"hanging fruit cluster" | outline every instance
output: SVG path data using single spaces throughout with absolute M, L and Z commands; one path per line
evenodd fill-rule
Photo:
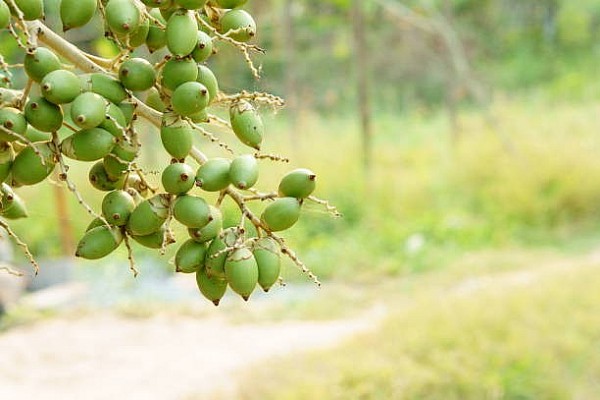
M 303 203 L 310 201 L 320 204 L 333 214 L 338 214 L 328 203 L 313 196 L 317 176 L 308 169 L 295 169 L 282 178 L 277 191 L 261 192 L 254 187 L 259 179 L 259 160 L 287 161 L 282 157 L 260 153 L 265 130 L 259 110 L 259 106 L 283 107 L 283 100 L 267 93 L 246 92 L 227 94 L 220 91 L 217 78 L 205 62 L 215 55 L 218 44 L 235 46 L 239 50 L 257 80 L 260 72 L 252 63 L 251 53 L 264 51 L 251 42 L 258 32 L 253 16 L 241 8 L 248 0 L 60 0 L 60 16 L 64 31 L 82 27 L 98 16 L 103 20 L 106 36 L 116 43 L 121 52 L 112 60 L 83 52 L 44 25 L 44 0 L 0 0 L 0 28 L 8 30 L 24 53 L 22 65 L 29 80 L 20 91 L 12 87 L 12 66 L 1 60 L 0 93 L 0 224 L 25 251 L 36 268 L 35 260 L 5 220 L 27 217 L 25 202 L 14 192 L 17 187 L 41 183 L 55 173 L 93 218 L 77 247 L 76 256 L 87 259 L 101 259 L 124 243 L 128 250 L 131 270 L 136 274 L 130 239 L 143 246 L 161 251 L 177 242 L 170 224 L 174 220 L 187 228 L 190 237 L 181 241 L 175 257 L 176 272 L 195 273 L 200 292 L 217 305 L 228 287 L 247 300 L 258 284 L 266 291 L 280 279 L 281 255 L 286 255 L 318 284 L 316 278 L 276 233 L 291 228 L 299 219 Z M 162 171 L 160 188 L 152 187 L 137 162 L 140 148 L 149 132 L 140 133 L 140 123 L 156 125 L 165 152 L 173 159 Z M 90 162 L 89 183 L 104 194 L 101 210 L 96 211 L 89 207 L 69 177 L 66 159 Z M 239 226 L 224 228 L 221 204 L 228 197 L 240 208 L 241 220 Z M 210 157 L 194 145 L 195 136 L 219 145 L 230 157 Z M 240 141 L 248 150 L 247 154 L 235 154 L 225 142 L 233 138 Z M 162 52 L 164 56 L 156 65 L 144 58 L 144 48 L 151 53 Z M 211 126 L 226 128 L 233 134 L 224 140 L 210 131 Z M 214 115 L 210 110 L 219 107 L 229 110 L 229 121 Z M 250 201 L 265 204 L 261 214 L 251 212 Z M 217 197 L 215 204 L 209 204 L 207 197 L 212 191 Z M 247 220 L 254 226 L 251 233 L 244 227 Z M 65 138 L 58 135 L 66 129 L 70 132 Z

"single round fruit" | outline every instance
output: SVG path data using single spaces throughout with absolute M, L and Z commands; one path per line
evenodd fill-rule
M 63 155 L 70 158 L 81 161 L 93 161 L 101 159 L 110 153 L 116 142 L 115 137 L 109 132 L 100 128 L 87 129 L 82 130 L 64 139 L 60 145 Z
M 218 306 L 227 289 L 228 284 L 226 280 L 212 277 L 209 277 L 205 269 L 199 269 L 196 273 L 196 281 L 199 289 L 202 295 L 209 300 L 216 306 Z
M 75 256 L 91 260 L 103 258 L 118 248 L 123 239 L 123 235 L 118 227 L 109 227 L 102 225 L 86 232 L 78 244 Z
M 175 201 L 173 209 L 173 217 L 182 224 L 189 228 L 201 228 L 205 226 L 210 222 L 211 218 L 209 205 L 203 198 L 189 195 L 184 195 L 177 198 Z
M 142 58 L 133 58 L 122 63 L 119 69 L 119 78 L 125 88 L 134 91 L 143 91 L 149 89 L 154 85 L 156 78 L 156 74 L 153 66 L 146 60 Z
M 42 142 L 38 144 L 33 145 L 40 155 L 36 154 L 35 150 L 30 145 L 19 152 L 14 161 L 11 170 L 12 181 L 19 185 L 33 185 L 43 181 L 52 173 L 55 167 L 55 155 L 47 143 Z
M 24 62 L 24 69 L 28 76 L 30 78 L 34 81 L 39 83 L 49 73 L 61 68 L 61 64 L 59 58 L 50 50 L 44 47 L 37 47 L 32 52 L 25 55 Z
M 173 163 L 166 167 L 162 174 L 162 183 L 166 192 L 176 195 L 185 194 L 194 187 L 194 171 L 192 167 L 184 163 Z
M 206 33 L 200 30 L 197 33 L 197 42 L 192 54 L 193 59 L 198 63 L 206 61 L 212 54 L 213 50 L 213 45 L 212 38 Z
M 104 9 L 105 13 L 106 22 L 109 28 L 115 33 L 119 35 L 125 35 L 136 31 L 141 23 L 141 12 L 134 0 L 109 0 Z
M 276 283 L 279 278 L 281 270 L 281 259 L 279 246 L 275 240 L 269 237 L 263 237 L 256 241 L 253 246 L 253 254 L 258 266 L 258 270 L 259 274 L 258 279 L 258 283 L 265 292 L 268 292 L 272 285 Z
M 166 239 L 166 245 L 173 243 L 169 235 L 165 236 L 165 232 L 166 228 L 164 224 L 157 231 L 152 233 L 148 235 L 142 236 L 132 235 L 132 238 L 138 243 L 145 247 L 153 249 L 159 249 L 163 247 L 163 243 Z
M 258 163 L 255 157 L 251 155 L 244 155 L 236 158 L 232 161 L 229 174 L 230 182 L 239 189 L 250 189 L 258 180 L 259 171 L 258 170 Z
M 0 125 L 7 130 L 22 135 L 26 133 L 27 127 L 27 121 L 24 115 L 16 108 L 7 107 L 0 109 Z M 0 130 L 0 142 L 8 142 L 13 141 L 18 138 L 8 132 Z
M 118 190 L 108 193 L 104 198 L 102 204 L 102 212 L 105 218 L 111 225 L 120 226 L 125 226 L 136 205 L 132 196 L 127 192 L 123 190 Z
M 93 165 L 89 172 L 88 179 L 92 186 L 98 190 L 105 191 L 110 191 L 122 188 L 124 181 L 124 176 L 120 179 L 111 179 L 106 170 L 103 164 L 103 161 L 100 161 Z
M 166 151 L 173 157 L 178 160 L 184 159 L 189 153 L 193 145 L 194 130 L 189 124 L 182 120 L 178 120 L 168 125 L 167 119 L 164 119 L 161 129 L 161 137 L 162 143 Z
M 166 220 L 168 216 L 169 200 L 168 195 L 161 195 L 159 194 L 138 204 L 131 214 L 127 224 L 127 229 L 132 235 L 143 236 L 149 235 L 159 230 Z
M 301 207 L 299 200 L 292 197 L 286 197 L 277 199 L 266 207 L 261 216 L 261 220 L 267 229 L 273 232 L 286 230 L 293 226 L 299 219 Z
M 146 41 L 149 32 L 150 26 L 150 22 L 148 19 L 144 19 L 140 24 L 138 28 L 132 33 L 123 37 L 118 37 L 121 41 L 129 46 L 129 48 L 136 48 L 142 46 Z
M 4 0 L 0 0 L 0 29 L 3 29 L 7 27 L 10 22 L 11 15 L 10 10 L 8 6 L 5 2 Z
M 175 3 L 181 7 L 190 10 L 196 10 L 202 8 L 206 4 L 206 0 L 175 0 Z
M 13 163 L 15 158 L 15 153 L 11 144 L 4 142 L 6 143 L 0 143 L 0 182 L 4 182 L 7 178 L 10 172 Z
M 208 192 L 220 191 L 226 188 L 230 185 L 229 173 L 231 162 L 229 159 L 221 158 L 213 158 L 208 160 L 202 165 L 199 168 L 196 175 L 196 185 Z
M 227 12 L 222 16 L 220 21 L 221 29 L 220 28 L 221 33 L 227 35 L 237 41 L 246 42 L 252 39 L 256 34 L 256 24 L 252 16 L 244 10 L 238 9 L 234 9 Z
M 201 228 L 189 228 L 188 232 L 191 238 L 197 242 L 204 243 L 212 240 L 218 236 L 221 232 L 223 223 L 222 212 L 217 208 L 209 204 L 211 220 L 208 224 Z
M 14 220 L 28 217 L 27 209 L 25 203 L 22 198 L 17 195 L 9 185 L 2 183 L 0 190 L 0 216 L 5 218 Z
M 97 0 L 61 0 L 60 5 L 60 16 L 63 26 L 63 32 L 73 28 L 77 28 L 83 26 L 89 22 L 95 14 L 97 6 Z
M 44 18 L 44 4 L 43 0 L 14 0 L 14 2 L 23 14 L 23 18 L 27 21 L 31 21 Z
M 190 116 L 195 114 L 206 108 L 209 102 L 209 92 L 205 86 L 197 82 L 186 82 L 177 87 L 173 93 L 171 99 L 173 110 L 178 114 L 184 116 Z
M 226 249 L 233 246 L 237 240 L 239 235 L 236 227 L 224 229 L 221 234 L 213 239 L 210 243 L 208 249 L 205 263 L 207 275 L 214 278 L 225 279 L 225 274 L 224 267 L 228 252 L 223 251 Z
M 255 108 L 247 101 L 241 101 L 231 106 L 230 111 L 230 121 L 234 132 L 241 142 L 257 150 L 260 150 L 264 132 L 264 127 L 261 116 Z
M 76 125 L 83 129 L 90 129 L 96 127 L 105 121 L 106 110 L 108 105 L 108 101 L 96 93 L 90 92 L 84 92 L 75 98 L 71 106 L 70 114 L 73 121 Z
M 193 273 L 204 268 L 204 263 L 207 249 L 205 244 L 196 242 L 190 239 L 181 245 L 176 254 L 175 259 L 176 272 L 187 273 Z
M 166 33 L 167 47 L 173 55 L 181 57 L 185 56 L 191 53 L 196 46 L 198 38 L 197 35 L 197 24 L 193 12 L 181 9 L 173 13 L 168 20 L 166 28 Z
M 238 7 L 240 7 L 247 3 L 248 0 L 216 0 L 217 5 L 221 8 L 228 9 L 232 9 Z
M 254 290 L 258 281 L 258 267 L 255 259 L 251 251 L 246 248 L 235 249 L 227 258 L 224 267 L 225 271 L 225 275 L 230 287 L 244 299 L 247 301 Z
M 283 177 L 279 185 L 278 191 L 281 197 L 293 197 L 301 199 L 309 196 L 314 192 L 316 185 L 316 175 L 311 171 L 307 169 L 297 169 L 290 172 Z
M 180 85 L 187 82 L 195 81 L 198 75 L 198 67 L 193 59 L 172 59 L 167 61 L 163 67 L 161 73 L 161 83 L 164 89 L 171 91 L 175 90 Z
M 160 112 L 165 112 L 167 107 L 162 98 L 158 90 L 153 87 L 148 91 L 147 96 L 145 100 L 145 104 L 156 110 Z
M 98 127 L 103 129 L 111 133 L 115 138 L 119 139 L 123 138 L 127 124 L 127 122 L 123 113 L 119 107 L 113 103 L 109 102 L 105 114 L 103 121 Z
M 58 69 L 46 74 L 42 80 L 40 85 L 42 95 L 49 101 L 55 104 L 71 103 L 81 92 L 81 83 L 77 75 L 70 71 L 62 69 Z
M 25 105 L 24 115 L 30 125 L 41 131 L 48 132 L 53 132 L 57 131 L 62 127 L 63 119 L 63 112 L 60 106 L 51 103 L 41 97 L 33 98 Z
M 109 178 L 113 180 L 118 180 L 122 178 L 125 174 L 129 167 L 129 163 L 121 161 L 116 155 L 111 153 L 104 157 L 102 161 L 105 170 Z
M 94 73 L 86 76 L 85 75 L 84 90 L 91 91 L 100 95 L 114 104 L 118 104 L 127 99 L 128 95 L 121 82 L 117 79 L 110 75 L 99 73 Z
M 149 30 L 146 39 L 146 44 L 150 53 L 152 53 L 166 46 L 167 38 L 166 34 L 166 30 L 162 28 L 156 23 L 154 21 L 150 21 Z M 166 26 L 166 21 L 158 9 L 152 9 L 149 14 Z

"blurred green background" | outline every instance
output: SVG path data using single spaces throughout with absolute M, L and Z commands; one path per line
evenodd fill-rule
M 251 0 L 248 7 L 259 24 L 258 42 L 268 53 L 255 59 L 263 70 L 263 80 L 256 82 L 238 52 L 220 44 L 218 56 L 210 60 L 223 91 L 265 90 L 288 99 L 288 108 L 276 114 L 262 109 L 268 131 L 265 151 L 290 156 L 291 165 L 262 162 L 260 188 L 272 189 L 284 173 L 294 167 L 311 167 L 318 175 L 317 195 L 338 206 L 344 218 L 334 220 L 318 206 L 305 207 L 300 223 L 285 236 L 303 260 L 328 285 L 345 285 L 344 295 L 290 307 L 290 313 L 305 318 L 334 318 L 380 300 L 392 310 L 381 328 L 334 350 L 290 358 L 257 368 L 242 379 L 242 399 L 484 399 L 491 398 L 530 399 L 596 398 L 600 396 L 598 344 L 600 340 L 599 270 L 594 253 L 600 243 L 600 72 L 600 0 L 367 0 Z M 21 189 L 28 201 L 32 219 L 11 224 L 39 257 L 60 256 L 59 217 L 55 209 L 52 185 Z M 502 280 L 466 297 L 447 295 L 448 290 L 471 276 L 495 277 L 504 272 L 533 269 L 541 276 L 528 286 L 505 292 Z M 104 56 L 115 51 L 104 39 L 96 40 L 99 24 L 66 35 L 68 39 Z M 150 127 L 144 137 L 143 164 L 149 170 L 159 170 L 168 160 Z M 89 219 L 71 198 L 67 217 L 74 235 L 79 238 Z M 73 163 L 74 179 L 89 202 L 97 208 L 102 198 L 85 184 L 86 169 Z M 292 287 L 305 282 L 290 262 L 283 275 Z M 223 154 L 198 137 L 198 145 L 212 155 Z M 11 39 L 4 34 L 3 52 L 9 52 Z M 56 15 L 48 12 L 48 25 L 57 24 Z M 172 251 L 160 261 L 167 270 Z M 548 269 L 558 260 L 569 267 Z M 397 306 L 411 300 L 410 310 Z M 141 257 L 157 257 L 137 249 Z

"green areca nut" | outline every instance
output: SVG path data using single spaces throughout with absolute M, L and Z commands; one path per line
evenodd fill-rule
M 214 277 L 209 277 L 205 269 L 199 269 L 196 273 L 196 279 L 197 285 L 202 295 L 209 300 L 216 306 L 218 306 L 222 298 L 226 292 L 228 284 L 226 280 Z
M 162 183 L 166 192 L 176 195 L 185 194 L 194 187 L 194 171 L 192 167 L 184 163 L 173 163 L 166 167 L 162 174 Z
M 177 87 L 173 93 L 171 99 L 173 110 L 178 114 L 184 116 L 190 116 L 196 114 L 205 108 L 206 108 L 209 102 L 209 93 L 206 87 L 200 83 L 193 81 L 195 82 L 186 82 Z
M 154 85 L 156 78 L 156 74 L 153 66 L 147 60 L 140 58 L 133 58 L 122 63 L 119 69 L 119 78 L 125 88 L 135 91 L 143 91 L 149 89 Z
M 177 160 L 183 160 L 189 153 L 193 145 L 194 130 L 189 124 L 181 120 L 177 120 L 169 124 L 167 117 L 163 121 L 163 125 L 161 128 L 161 139 L 163 146 L 168 153 Z
M 43 0 L 14 0 L 14 2 L 19 9 L 23 13 L 23 18 L 27 21 L 31 21 L 44 18 L 44 4 Z
M 55 155 L 48 143 L 42 142 L 33 145 L 39 154 L 38 155 L 32 146 L 28 146 L 19 152 L 14 161 L 11 170 L 11 174 L 13 182 L 19 185 L 33 185 L 43 181 L 52 173 L 55 167 Z
M 198 30 L 197 35 L 197 42 L 195 47 L 191 54 L 194 60 L 199 63 L 205 61 L 212 55 L 213 51 L 213 45 L 212 38 L 208 34 L 201 30 Z
M 301 205 L 298 199 L 291 197 L 285 197 L 277 199 L 266 207 L 261 216 L 261 220 L 268 229 L 273 232 L 286 230 L 293 226 L 298 220 L 300 215 Z
M 197 70 L 198 68 L 198 73 L 196 81 L 204 85 L 208 89 L 209 95 L 209 103 L 213 102 L 216 98 L 219 91 L 219 88 L 217 79 L 213 72 L 206 66 L 198 63 Z
M 193 273 L 204 268 L 205 257 L 207 248 L 205 244 L 196 242 L 191 239 L 183 243 L 178 250 L 175 257 L 176 272 L 187 273 Z
M 119 227 L 110 227 L 103 225 L 92 229 L 86 232 L 78 244 L 75 256 L 91 260 L 103 258 L 108 255 L 118 248 L 124 238 Z
M 156 51 L 166 46 L 167 41 L 166 30 L 162 28 L 154 21 L 150 21 L 149 30 L 146 39 L 146 45 L 151 53 Z M 149 14 L 154 18 L 159 21 L 164 25 L 166 25 L 166 21 L 158 9 L 152 9 Z
M 204 190 L 209 192 L 220 191 L 226 188 L 230 183 L 229 173 L 231 162 L 229 159 L 221 158 L 213 158 L 208 160 L 198 168 L 196 175 L 196 185 Z
M 258 163 L 255 157 L 251 155 L 243 155 L 234 159 L 231 163 L 229 175 L 230 181 L 234 186 L 240 189 L 250 189 L 258 180 L 259 171 L 258 168 Z
M 97 6 L 97 0 L 61 0 L 60 5 L 60 16 L 63 26 L 63 32 L 73 28 L 77 28 L 83 26 L 89 22 L 95 14 Z
M 24 60 L 24 69 L 30 79 L 36 82 L 41 82 L 46 75 L 51 72 L 61 68 L 61 64 L 59 59 L 54 52 L 44 47 L 37 47 L 31 52 L 26 54 Z
M 123 187 L 124 180 L 124 176 L 118 179 L 114 179 L 109 176 L 104 166 L 103 161 L 99 161 L 93 165 L 88 174 L 88 179 L 92 186 L 98 190 L 105 191 L 110 191 L 118 189 Z
M 27 121 L 24 115 L 18 109 L 10 107 L 0 109 L 0 125 L 7 130 L 15 133 L 19 135 L 25 134 L 27 127 Z M 12 135 L 8 132 L 0 130 L 0 142 L 8 142 L 16 140 L 18 138 L 16 136 Z
M 107 222 L 116 226 L 125 226 L 136 205 L 134 199 L 127 191 L 122 190 L 118 190 L 108 193 L 104 198 L 102 204 L 102 212 Z
M 204 243 L 212 240 L 218 236 L 222 232 L 223 219 L 221 211 L 216 207 L 209 205 L 210 210 L 210 214 L 212 218 L 208 224 L 201 228 L 188 228 L 188 232 L 190 237 L 197 242 Z
M 316 174 L 310 170 L 306 169 L 297 169 L 290 172 L 283 177 L 279 185 L 278 191 L 281 197 L 293 197 L 301 199 L 310 196 L 316 188 Z
M 279 246 L 275 240 L 269 237 L 263 237 L 256 241 L 253 246 L 253 254 L 258 266 L 259 277 L 258 278 L 258 283 L 265 292 L 268 292 L 272 285 L 276 283 L 279 278 L 281 270 L 281 259 Z
M 234 9 L 229 11 L 228 11 L 222 16 L 220 21 L 221 29 L 221 33 L 227 35 L 237 41 L 246 42 L 252 39 L 256 34 L 256 24 L 252 16 L 244 10 L 238 9 Z
M 194 17 L 194 13 L 186 10 L 181 9 L 173 13 L 168 20 L 166 27 L 166 33 L 167 47 L 173 55 L 181 57 L 189 55 L 193 51 L 196 46 L 198 38 L 197 35 L 197 23 Z
M 127 224 L 127 229 L 132 235 L 143 236 L 149 235 L 159 230 L 166 220 L 168 216 L 169 200 L 168 196 L 159 194 L 138 204 L 131 214 Z
M 216 0 L 217 5 L 221 8 L 227 9 L 231 9 L 239 7 L 247 3 L 248 0 Z
M 203 198 L 190 195 L 184 195 L 178 197 L 175 201 L 173 209 L 173 217 L 182 224 L 189 228 L 201 228 L 207 225 L 211 220 L 210 209 L 207 202 Z
M 0 29 L 3 29 L 7 27 L 10 22 L 11 15 L 10 10 L 8 6 L 5 2 L 4 0 L 0 0 Z
M 243 299 L 247 301 L 254 290 L 258 282 L 258 267 L 255 259 L 251 251 L 246 248 L 240 248 L 233 251 L 226 259 L 224 268 L 227 281 L 232 290 L 239 294 Z
M 89 129 L 94 128 L 101 124 L 105 121 L 106 111 L 108 104 L 107 100 L 98 94 L 91 92 L 84 92 L 75 98 L 71 105 L 71 109 L 70 113 L 73 121 L 76 125 L 83 129 Z
M 39 130 L 45 132 L 53 132 L 57 131 L 62 127 L 63 119 L 63 112 L 60 106 L 49 102 L 42 97 L 33 98 L 27 102 L 24 111 L 24 115 L 30 125 Z
M 15 158 L 15 153 L 13 148 L 10 143 L 3 142 L 5 143 L 0 143 L 0 182 L 4 182 L 6 180 L 10 173 L 11 168 Z
M 264 127 L 261 116 L 255 108 L 248 101 L 240 101 L 240 102 L 233 104 L 230 109 L 230 121 L 234 132 L 241 142 L 257 150 L 260 150 L 264 132 Z
M 73 72 L 62 69 L 57 69 L 45 75 L 40 84 L 42 95 L 49 101 L 55 104 L 71 103 L 81 92 L 81 83 L 79 78 Z
M 134 0 L 109 0 L 104 9 L 106 22 L 110 29 L 117 35 L 125 35 L 136 31 L 141 23 L 141 12 Z
M 92 161 L 99 160 L 109 154 L 115 145 L 116 141 L 114 136 L 109 132 L 101 128 L 83 129 L 64 139 L 61 143 L 61 152 L 67 157 L 81 161 Z
M 198 68 L 194 60 L 189 58 L 183 59 L 172 59 L 166 62 L 161 71 L 161 83 L 164 89 L 171 91 L 175 90 L 180 85 L 187 82 L 195 81 L 198 75 Z

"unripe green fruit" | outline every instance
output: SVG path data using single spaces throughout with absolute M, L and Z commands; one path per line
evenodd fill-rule
M 0 216 L 5 218 L 14 220 L 28 217 L 28 214 L 25 203 L 22 198 L 17 195 L 9 185 L 3 183 L 0 187 Z
M 229 228 L 224 230 L 221 235 L 216 237 L 211 241 L 207 250 L 207 254 L 205 263 L 207 276 L 216 278 L 224 279 L 225 275 L 224 266 L 228 253 L 222 251 L 225 249 L 233 246 L 238 238 L 237 228 Z
M 103 225 L 92 229 L 85 233 L 78 245 L 75 255 L 82 258 L 91 260 L 103 258 L 117 249 L 123 240 L 123 236 L 121 230 L 117 227 L 108 227 Z
M 197 33 L 197 42 L 192 54 L 193 59 L 198 63 L 206 61 L 212 54 L 213 50 L 213 45 L 212 38 L 206 33 L 200 30 Z
M 258 112 L 249 102 L 241 101 L 231 106 L 230 111 L 230 121 L 234 132 L 241 142 L 257 150 L 260 150 L 264 132 L 264 127 L 261 116 Z
M 89 22 L 95 14 L 97 6 L 97 0 L 61 0 L 60 5 L 60 16 L 63 26 L 63 31 L 83 26 Z
M 57 131 L 62 127 L 63 119 L 63 112 L 60 106 L 51 103 L 41 97 L 36 97 L 27 102 L 24 112 L 24 115 L 30 125 L 41 131 L 48 132 L 53 132 Z
M 73 121 L 76 125 L 83 129 L 90 129 L 96 127 L 105 121 L 106 110 L 108 105 L 108 101 L 96 93 L 90 92 L 84 92 L 75 98 L 71 106 L 70 114 Z
M 197 82 L 186 82 L 176 88 L 172 95 L 171 101 L 173 109 L 177 114 L 184 116 L 189 116 L 197 113 L 206 108 L 209 102 L 209 92 L 205 86 Z
M 149 7 L 156 8 L 166 6 L 164 5 L 169 4 L 173 1 L 171 0 L 141 0 L 143 4 Z
M 55 104 L 71 103 L 81 92 L 81 83 L 78 77 L 70 71 L 59 69 L 46 74 L 40 83 L 42 95 L 49 101 Z
M 31 52 L 25 55 L 24 62 L 24 70 L 31 79 L 36 82 L 41 82 L 46 75 L 51 72 L 61 68 L 61 64 L 59 58 L 50 50 L 44 47 L 38 47 Z
M 173 213 L 174 218 L 182 224 L 189 228 L 201 228 L 207 225 L 211 220 L 210 209 L 207 202 L 203 198 L 189 195 L 184 195 L 177 198 L 174 204 Z
M 163 67 L 161 73 L 161 82 L 163 87 L 171 91 L 175 90 L 180 85 L 187 82 L 195 81 L 198 75 L 198 67 L 193 59 L 172 59 L 167 61 Z
M 212 278 L 208 276 L 205 269 L 201 269 L 196 272 L 196 281 L 199 289 L 202 295 L 209 300 L 216 306 L 218 306 L 227 289 L 228 284 L 226 280 L 217 278 Z
M 105 169 L 106 173 L 111 180 L 118 180 L 124 177 L 125 172 L 128 171 L 129 163 L 123 162 L 114 154 L 111 153 L 104 157 L 102 161 Z
M 136 48 L 142 46 L 146 41 L 149 31 L 150 26 L 150 22 L 147 18 L 140 23 L 138 28 L 134 32 L 123 38 L 122 42 L 127 44 L 131 48 Z
M 4 1 L 5 0 L 0 0 L 0 29 L 3 29 L 7 27 L 10 21 L 11 16 L 10 14 L 10 10 L 8 6 Z
M 113 135 L 109 132 L 100 128 L 87 129 L 82 130 L 64 139 L 61 143 L 61 151 L 64 156 L 81 161 L 93 161 L 101 159 L 110 153 L 115 145 L 116 141 Z
M 124 87 L 133 91 L 143 91 L 149 89 L 154 85 L 156 78 L 156 74 L 153 66 L 147 60 L 140 58 L 134 58 L 123 62 L 119 69 L 119 77 Z
M 20 9 L 23 14 L 23 18 L 27 21 L 31 21 L 44 18 L 44 7 L 43 0 L 14 0 L 16 6 Z
M 167 195 L 157 195 L 138 204 L 132 213 L 127 224 L 127 229 L 132 235 L 143 236 L 149 235 L 159 230 L 166 220 L 168 216 L 169 198 Z
M 175 0 L 171 0 L 169 5 L 161 6 L 160 9 L 161 15 L 167 20 L 173 15 L 178 8 L 177 7 L 173 7 L 173 1 Z
M 213 72 L 206 66 L 202 65 L 203 64 L 198 64 L 197 69 L 198 67 L 198 75 L 196 81 L 204 85 L 208 89 L 209 95 L 209 102 L 214 101 L 219 91 L 219 88 L 217 79 Z
M 184 159 L 189 153 L 193 145 L 194 130 L 189 124 L 184 121 L 179 120 L 169 125 L 165 125 L 165 120 L 163 120 L 163 125 L 161 128 L 161 137 L 162 143 L 167 152 L 173 157 L 178 160 Z
M 0 143 L 0 182 L 4 182 L 7 178 L 15 158 L 15 153 L 12 147 L 9 143 Z
M 145 104 L 156 110 L 160 112 L 165 112 L 166 110 L 166 106 L 162 99 L 161 100 L 160 94 L 156 88 L 151 88 L 148 93 L 145 102 Z
M 286 230 L 293 226 L 298 220 L 300 215 L 301 205 L 298 199 L 291 197 L 285 197 L 277 199 L 266 207 L 261 216 L 261 220 L 268 230 L 274 232 Z
M 135 31 L 139 26 L 141 22 L 141 14 L 134 0 L 109 0 L 105 7 L 105 13 L 106 23 L 113 32 L 119 35 L 125 35 Z
M 158 249 L 162 248 L 164 239 L 168 240 L 167 241 L 167 245 L 171 244 L 172 242 L 169 237 L 170 236 L 165 237 L 165 232 L 166 228 L 163 224 L 159 229 L 159 230 L 155 232 L 148 235 L 143 236 L 139 236 L 133 235 L 132 237 L 136 242 L 145 247 L 153 249 Z
M 106 112 L 102 123 L 98 127 L 103 129 L 111 133 L 114 137 L 118 138 L 122 138 L 127 124 L 125 117 L 123 113 L 119 107 L 113 103 L 108 102 L 108 107 Z
M 188 232 L 191 238 L 195 241 L 200 243 L 204 243 L 212 240 L 219 235 L 222 229 L 223 220 L 221 211 L 217 208 L 209 205 L 210 210 L 210 214 L 212 219 L 207 225 L 201 228 L 189 228 Z
M 25 117 L 18 109 L 8 107 L 0 109 L 0 125 L 4 128 L 20 135 L 22 135 L 26 132 L 27 128 L 27 122 Z M 13 141 L 17 139 L 15 136 L 11 135 L 7 132 L 0 130 L 0 142 L 8 142 Z
M 181 7 L 190 10 L 194 10 L 202 8 L 206 4 L 206 0 L 175 0 L 175 3 Z
M 116 144 L 112 151 L 112 153 L 122 160 L 124 161 L 131 162 L 137 158 L 139 151 L 139 144 L 135 142 L 128 143 L 123 139 L 118 139 Z
M 192 167 L 184 163 L 173 163 L 166 167 L 162 174 L 162 183 L 166 192 L 176 195 L 186 194 L 194 185 L 194 171 Z
M 52 134 L 48 132 L 43 132 L 30 126 L 29 126 L 24 136 L 30 141 L 33 142 L 47 142 L 51 140 L 52 140 Z
M 119 80 L 110 75 L 99 73 L 92 73 L 94 74 L 84 75 L 83 88 L 84 91 L 91 91 L 98 94 L 113 103 L 118 104 L 125 100 L 128 96 L 127 92 Z
M 212 192 L 215 191 L 220 191 L 226 188 L 230 183 L 229 173 L 231 162 L 229 159 L 221 158 L 213 158 L 208 160 L 202 165 L 199 168 L 196 175 L 196 185 L 206 191 Z
M 276 283 L 279 278 L 281 270 L 281 259 L 279 246 L 275 240 L 269 237 L 264 237 L 259 239 L 254 243 L 253 250 L 253 254 L 258 266 L 258 270 L 259 274 L 258 279 L 258 283 L 265 292 L 268 292 L 272 285 Z
M 247 301 L 254 290 L 258 281 L 258 266 L 251 251 L 246 248 L 235 249 L 227 258 L 224 267 L 227 281 L 232 290 L 239 294 L 243 299 Z
M 168 20 L 166 29 L 167 47 L 173 55 L 181 57 L 188 55 L 193 51 L 197 43 L 197 24 L 193 12 L 182 10 L 177 10 Z
M 117 189 L 122 188 L 124 181 L 124 177 L 121 177 L 121 179 L 111 179 L 107 173 L 104 166 L 102 160 L 93 165 L 89 172 L 88 179 L 92 186 L 98 190 L 105 191 L 111 191 Z
M 187 273 L 193 273 L 204 268 L 204 264 L 206 253 L 206 245 L 202 243 L 198 243 L 190 239 L 181 245 L 176 254 L 175 259 L 176 272 Z
M 125 226 L 129 218 L 136 206 L 133 197 L 127 192 L 123 190 L 118 190 L 108 193 L 104 198 L 102 204 L 102 212 L 105 218 L 111 225 L 120 226 Z
M 34 185 L 46 179 L 52 172 L 55 166 L 55 156 L 48 143 L 39 143 L 33 145 L 39 151 L 40 157 L 36 154 L 33 148 L 29 146 L 19 152 L 14 161 L 11 169 L 11 173 L 13 182 L 19 185 Z
M 166 46 L 167 40 L 166 30 L 162 28 L 156 23 L 151 21 L 146 39 L 146 44 L 148 49 L 151 53 L 156 51 Z M 154 9 L 150 11 L 150 15 L 160 22 L 166 26 L 166 21 L 158 9 Z
M 208 111 L 206 108 L 199 111 L 199 112 L 189 116 L 190 120 L 196 124 L 203 123 L 207 123 L 209 120 L 209 116 Z
M 217 5 L 221 8 L 227 9 L 231 9 L 242 6 L 242 5 L 246 4 L 248 0 L 216 0 Z
M 123 102 L 117 105 L 121 110 L 124 116 L 125 117 L 126 125 L 128 125 L 132 122 L 136 108 L 134 104 L 129 102 Z
M 316 188 L 316 175 L 311 171 L 307 169 L 297 169 L 290 172 L 283 177 L 279 185 L 279 195 L 282 197 L 293 197 L 301 199 L 310 196 Z
M 259 171 L 258 168 L 258 163 L 255 157 L 251 155 L 243 155 L 234 159 L 231 164 L 229 174 L 230 182 L 236 187 L 240 189 L 250 189 L 258 180 Z
M 256 23 L 250 14 L 244 10 L 239 9 L 235 9 L 227 12 L 223 15 L 220 21 L 221 27 L 220 32 L 227 35 L 233 39 L 242 42 L 246 42 L 252 39 L 256 34 Z

